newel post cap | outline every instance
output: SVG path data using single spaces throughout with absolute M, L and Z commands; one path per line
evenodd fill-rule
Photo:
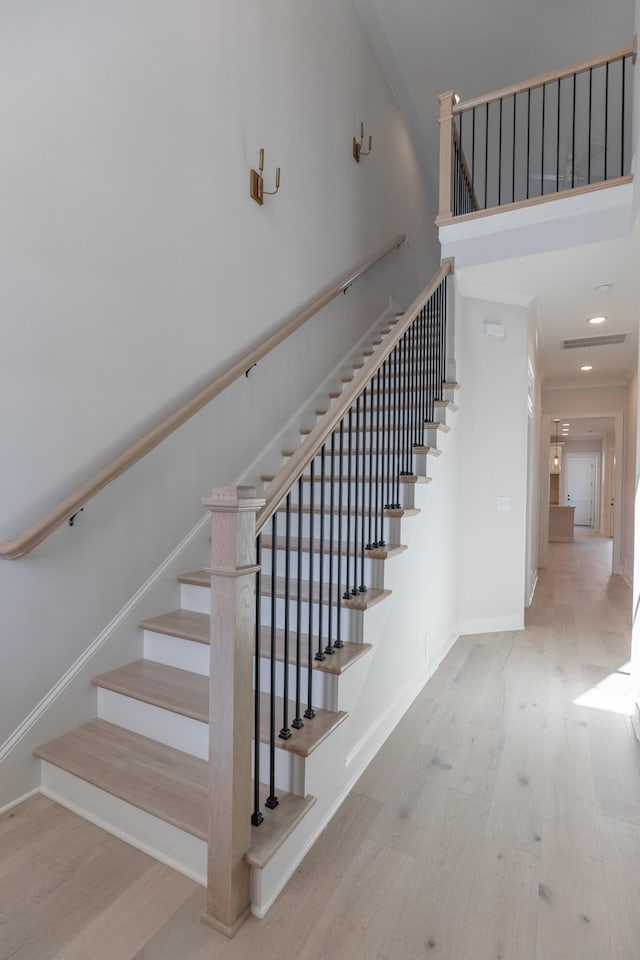
M 264 498 L 257 497 L 255 488 L 251 486 L 231 485 L 214 487 L 211 496 L 202 500 L 203 505 L 212 512 L 240 512 L 250 511 L 257 512 L 265 503 Z

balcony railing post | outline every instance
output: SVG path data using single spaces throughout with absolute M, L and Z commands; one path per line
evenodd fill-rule
M 243 859 L 251 839 L 251 746 L 253 723 L 252 658 L 255 633 L 256 511 L 265 504 L 250 487 L 229 486 L 214 488 L 211 498 L 202 502 L 212 513 L 211 584 L 210 697 L 209 702 L 209 816 L 207 905 L 203 920 L 232 937 L 250 910 L 250 869 Z
M 440 153 L 439 208 L 438 219 L 450 218 L 452 214 L 452 191 L 451 180 L 452 176 L 453 124 L 453 107 L 456 101 L 455 91 L 447 91 L 439 94 L 440 112 Z

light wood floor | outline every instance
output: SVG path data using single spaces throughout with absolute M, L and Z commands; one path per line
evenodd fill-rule
M 580 536 L 574 544 L 551 544 L 550 565 L 541 575 L 525 632 L 462 637 L 355 788 L 264 921 L 249 920 L 231 943 L 197 920 L 204 904 L 203 889 L 39 796 L 0 819 L 0 959 L 5 960 L 203 960 L 208 957 L 223 960 L 417 960 L 638 960 L 640 956 L 640 752 L 625 714 L 631 594 L 621 578 L 609 577 L 611 541 Z

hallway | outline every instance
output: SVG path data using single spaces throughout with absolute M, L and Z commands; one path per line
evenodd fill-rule
M 431 956 L 447 960 L 635 960 L 640 956 L 640 751 L 627 714 L 631 591 L 621 578 L 609 576 L 611 541 L 579 535 L 574 543 L 550 543 L 550 566 L 542 571 L 524 632 L 462 637 L 353 790 L 264 921 L 249 920 L 231 943 L 196 920 L 205 903 L 201 888 L 38 796 L 0 820 L 0 960 L 91 957 L 95 960 L 248 960 L 361 960 L 411 960 Z

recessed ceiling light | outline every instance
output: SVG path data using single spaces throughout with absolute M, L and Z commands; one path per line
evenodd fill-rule
M 588 322 L 591 324 L 596 325 L 601 324 L 605 322 L 607 318 L 604 316 L 597 316 L 590 318 Z
M 590 371 L 593 369 L 592 365 L 582 365 L 579 369 L 584 372 Z
M 561 425 L 565 428 L 566 428 L 570 427 L 570 423 L 564 423 Z
M 596 293 L 603 294 L 607 293 L 613 288 L 613 284 L 609 282 L 603 282 L 595 285 L 594 289 Z

